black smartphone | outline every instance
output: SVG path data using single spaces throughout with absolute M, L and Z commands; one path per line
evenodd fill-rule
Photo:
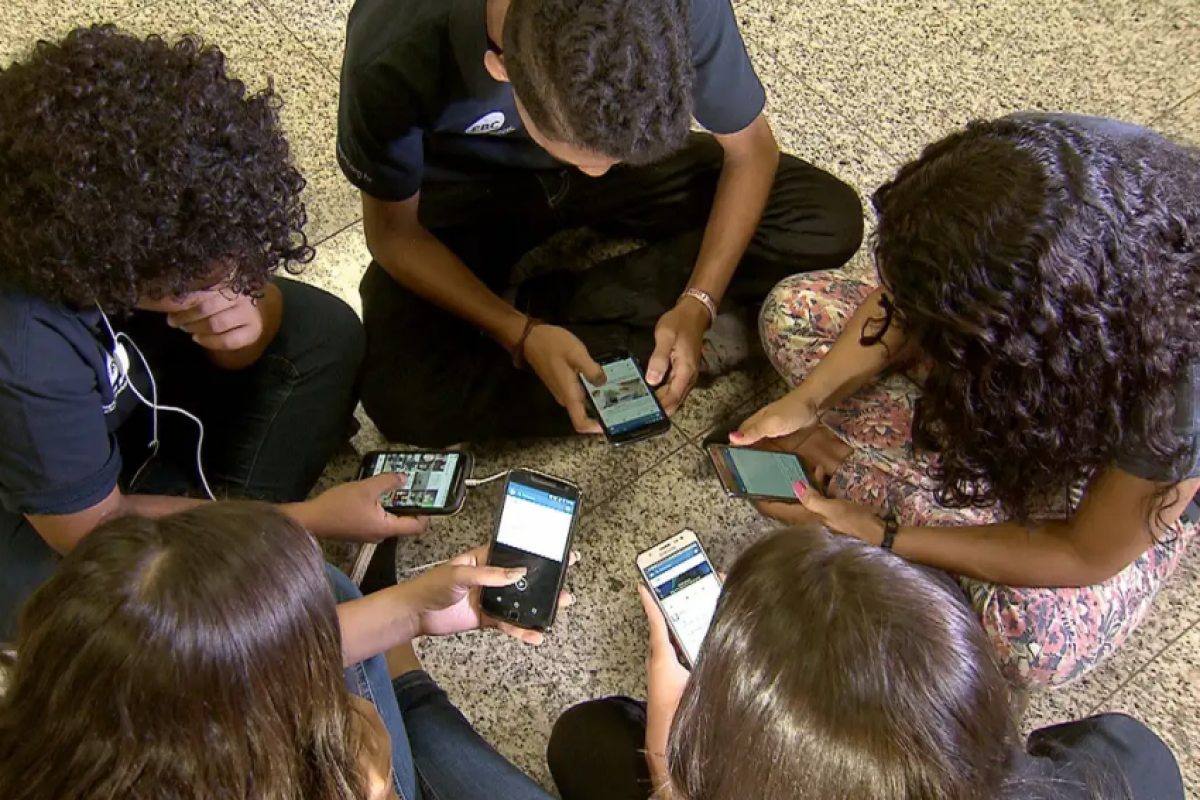
M 799 503 L 792 486 L 797 481 L 810 483 L 797 456 L 793 454 L 716 444 L 710 444 L 707 448 L 720 480 L 730 496 L 752 499 Z
M 621 445 L 646 439 L 667 432 L 670 427 L 670 421 L 653 391 L 646 382 L 642 371 L 635 357 L 626 352 L 609 353 L 595 360 L 605 371 L 607 380 L 604 386 L 594 386 L 581 375 L 580 379 L 610 444 Z
M 568 482 L 529 470 L 511 470 L 504 491 L 504 496 L 489 552 L 488 564 L 505 568 L 526 567 L 527 574 L 516 583 L 506 587 L 484 588 L 481 593 L 481 609 L 490 616 L 523 628 L 544 631 L 553 624 L 568 565 L 570 548 L 579 516 L 582 494 L 578 487 Z
M 397 515 L 452 515 L 461 509 L 466 496 L 466 481 L 473 469 L 473 457 L 470 453 L 443 451 L 414 451 L 398 452 L 376 451 L 364 456 L 358 479 L 368 478 L 384 473 L 399 473 L 406 476 L 404 487 L 381 498 L 381 503 L 386 510 Z

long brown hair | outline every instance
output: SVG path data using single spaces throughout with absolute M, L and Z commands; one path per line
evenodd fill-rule
M 982 629 L 968 608 L 928 573 L 881 549 L 812 527 L 779 532 L 751 547 L 733 567 L 701 657 L 685 691 L 673 725 L 668 755 L 673 790 L 685 800 L 796 800 L 802 798 L 850 800 L 992 800 L 1003 793 L 1010 773 L 1017 734 L 1006 687 Z
M 344 685 L 337 611 L 317 545 L 300 526 L 265 506 L 222 502 L 155 520 L 131 517 L 105 523 L 86 537 L 23 609 L 16 659 L 7 694 L 0 702 L 0 796 L 8 800 L 352 800 L 362 799 L 364 782 L 357 765 L 363 729 Z

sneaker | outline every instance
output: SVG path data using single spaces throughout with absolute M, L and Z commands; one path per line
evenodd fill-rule
M 704 338 L 700 369 L 700 375 L 711 379 L 766 358 L 757 334 L 756 326 L 749 321 L 753 315 L 749 310 L 719 313 Z
M 397 538 L 393 537 L 376 544 L 370 543 L 363 545 L 355 561 L 350 577 L 365 596 L 397 584 Z

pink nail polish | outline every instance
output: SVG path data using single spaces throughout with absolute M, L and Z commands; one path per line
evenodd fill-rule
M 798 498 L 803 498 L 803 497 L 807 490 L 807 486 L 801 481 L 795 481 L 792 487 L 794 492 Z

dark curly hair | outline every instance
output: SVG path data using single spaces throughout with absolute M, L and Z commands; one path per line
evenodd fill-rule
M 291 268 L 313 257 L 302 232 L 306 213 L 299 197 L 305 182 L 293 164 L 278 119 L 280 100 L 271 89 L 248 96 L 244 84 L 227 76 L 223 52 L 191 35 L 172 44 L 154 35 L 142 41 L 107 25 L 73 30 L 60 43 L 39 42 L 29 58 L 0 71 L 0 282 L 61 304 L 80 306 L 96 303 L 115 311 L 130 309 L 139 297 L 162 298 L 180 294 L 213 277 L 214 267 L 227 263 L 232 290 L 256 294 L 281 264 Z
M 694 73 L 690 35 L 690 0 L 512 0 L 504 25 L 504 55 L 506 70 L 516 93 L 535 124 L 551 138 L 628 163 L 643 164 L 662 159 L 681 148 L 690 129 Z
M 1098 125 L 1042 116 L 1021 116 L 974 124 L 932 145 L 875 193 L 877 266 L 890 299 L 889 310 L 934 364 L 921 398 L 914 433 L 942 451 L 934 473 L 941 503 L 952 506 L 1000 505 L 1017 519 L 1026 520 L 1126 453 L 1141 454 L 1159 467 L 1154 478 L 1167 484 L 1147 513 L 1160 512 L 1173 485 L 1187 475 L 1195 458 L 1193 439 L 1175 426 L 1180 383 L 1200 357 L 1200 154 L 1153 134 L 1129 138 Z

